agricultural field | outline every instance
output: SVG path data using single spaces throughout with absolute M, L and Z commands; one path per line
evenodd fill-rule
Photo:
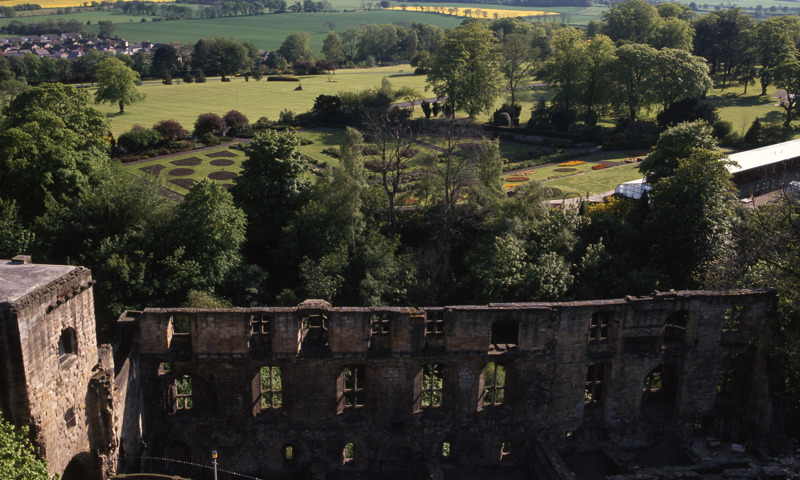
M 518 9 L 484 8 L 475 7 L 473 8 L 464 8 L 430 5 L 415 5 L 411 6 L 405 5 L 390 7 L 389 10 L 395 10 L 415 12 L 422 12 L 444 14 L 460 17 L 471 18 L 480 18 L 489 19 L 506 18 L 529 17 L 549 15 L 558 15 L 558 13 L 538 10 Z
M 194 83 L 188 84 L 175 80 L 172 85 L 164 85 L 157 81 L 147 82 L 139 88 L 146 96 L 145 102 L 132 105 L 121 116 L 116 105 L 102 105 L 98 107 L 108 115 L 112 124 L 112 133 L 117 136 L 137 124 L 148 127 L 163 119 L 173 119 L 190 129 L 200 113 L 214 112 L 221 115 L 232 109 L 242 111 L 252 123 L 263 116 L 275 121 L 285 108 L 299 114 L 310 110 L 317 96 L 321 94 L 334 95 L 340 92 L 379 87 L 384 77 L 388 78 L 395 88 L 406 86 L 414 88 L 424 94 L 425 76 L 413 75 L 411 66 L 405 65 L 400 66 L 339 70 L 334 74 L 301 77 L 302 91 L 296 91 L 298 82 L 268 82 L 266 78 L 259 81 L 251 79 L 248 83 L 241 77 L 231 78 L 231 82 L 221 83 L 218 78 L 209 78 L 206 83 Z M 421 110 L 417 107 L 416 111 L 421 114 Z

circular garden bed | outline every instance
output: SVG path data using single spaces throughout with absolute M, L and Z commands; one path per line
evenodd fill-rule
M 204 155 L 210 158 L 231 157 L 236 157 L 237 155 L 236 153 L 225 150 L 217 152 Z
M 173 169 L 169 171 L 169 175 L 176 176 L 186 176 L 194 174 L 194 170 L 189 168 L 176 168 L 178 169 Z
M 228 172 L 222 171 L 224 172 L 213 172 L 208 175 L 208 178 L 215 180 L 229 180 L 237 177 L 238 175 L 233 172 Z
M 525 176 L 511 176 L 506 178 L 506 182 L 513 183 L 525 182 L 530 180 L 531 179 Z
M 169 162 L 177 166 L 197 166 L 202 163 L 202 159 L 195 157 L 191 157 L 183 159 L 177 160 Z
M 232 160 L 224 159 L 217 159 L 209 161 L 211 162 L 209 163 L 214 166 L 229 166 L 234 164 L 236 163 Z
M 552 171 L 556 172 L 563 173 L 573 172 L 577 170 L 576 168 L 557 168 Z

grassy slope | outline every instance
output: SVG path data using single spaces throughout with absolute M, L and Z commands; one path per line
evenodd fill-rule
M 301 81 L 303 91 L 295 91 L 298 82 L 268 82 L 265 78 L 258 82 L 252 80 L 245 82 L 243 78 L 233 78 L 230 83 L 221 83 L 218 78 L 210 78 L 206 84 L 192 84 L 178 83 L 168 86 L 155 82 L 148 82 L 140 88 L 147 96 L 145 102 L 128 107 L 125 114 L 119 116 L 117 107 L 113 105 L 103 105 L 99 108 L 108 114 L 112 123 L 112 132 L 116 135 L 128 130 L 135 124 L 150 126 L 162 119 L 175 119 L 190 130 L 199 113 L 214 112 L 221 115 L 232 109 L 240 110 L 253 122 L 262 116 L 277 120 L 280 112 L 285 109 L 300 113 L 310 110 L 316 97 L 321 94 L 335 94 L 341 91 L 359 90 L 378 87 L 385 76 L 389 78 L 395 88 L 409 86 L 424 91 L 425 76 L 408 75 L 412 68 L 406 65 L 361 70 L 338 70 L 336 75 L 324 75 L 303 77 Z
M 775 87 L 768 88 L 767 95 L 760 96 L 761 89 L 759 84 L 748 87 L 747 95 L 743 94 L 744 86 L 736 86 L 732 88 L 727 88 L 723 91 L 716 89 L 708 94 L 708 100 L 718 107 L 721 119 L 732 123 L 734 132 L 744 135 L 755 118 L 759 118 L 763 122 L 782 122 L 784 118 L 784 112 L 778 105 L 778 99 L 772 96 L 778 91 Z

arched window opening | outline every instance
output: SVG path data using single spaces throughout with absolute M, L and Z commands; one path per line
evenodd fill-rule
M 347 466 L 351 466 L 355 464 L 356 456 L 356 450 L 354 445 L 351 441 L 345 444 L 343 451 L 343 465 Z
M 283 447 L 283 461 L 285 466 L 290 467 L 296 465 L 296 459 L 294 446 L 292 444 L 288 444 Z
M 502 405 L 505 400 L 505 393 L 506 371 L 505 366 L 493 362 L 489 362 L 484 371 L 484 385 L 483 406 L 493 406 Z
M 641 402 L 641 412 L 643 416 L 647 417 L 649 421 L 656 422 L 665 421 L 671 414 L 676 402 L 678 383 L 678 376 L 674 367 L 668 366 L 659 366 L 650 371 L 644 380 Z
M 452 457 L 452 447 L 450 442 L 448 441 L 443 441 L 441 445 L 440 452 L 441 456 L 443 460 L 450 460 Z
M 501 445 L 500 457 L 500 461 L 507 461 L 510 457 L 511 452 L 511 448 L 512 446 L 510 441 L 504 441 Z
M 192 377 L 189 375 L 183 375 L 175 380 L 176 394 L 176 410 L 190 410 L 194 407 L 193 394 Z
M 67 360 L 78 353 L 77 346 L 77 338 L 76 331 L 71 327 L 62 331 L 58 343 L 58 349 L 59 361 L 63 362 Z

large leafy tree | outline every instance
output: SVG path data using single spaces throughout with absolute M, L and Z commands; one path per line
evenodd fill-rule
M 125 106 L 143 101 L 146 96 L 138 90 L 137 85 L 140 75 L 118 59 L 114 58 L 106 58 L 99 63 L 95 75 L 96 82 L 98 87 L 95 93 L 95 101 L 98 103 L 117 103 L 120 109 L 120 113 L 124 113 Z
M 428 85 L 438 97 L 448 97 L 448 102 L 453 112 L 464 111 L 471 117 L 491 109 L 498 92 L 498 79 L 495 56 L 492 51 L 496 38 L 481 22 L 473 21 L 462 25 L 448 33 L 444 42 L 433 59 L 427 79 Z
M 107 139 L 110 127 L 104 114 L 92 106 L 86 90 L 60 84 L 47 84 L 21 92 L 5 109 L 0 128 L 0 196 L 16 202 L 22 219 L 27 223 L 45 212 L 48 203 L 74 197 L 90 185 L 99 167 L 108 162 L 109 143 Z
M 656 183 L 662 179 L 672 176 L 678 167 L 678 159 L 689 158 L 694 150 L 714 150 L 718 147 L 713 136 L 711 128 L 705 120 L 698 121 L 681 123 L 664 131 L 660 136 L 653 150 L 642 162 L 639 167 L 640 172 L 646 176 L 648 182 L 652 184 Z
M 516 105 L 516 89 L 527 79 L 531 77 L 536 70 L 538 57 L 539 59 L 540 50 L 534 46 L 530 36 L 519 34 L 504 35 L 500 48 L 501 60 L 499 66 L 505 80 L 505 84 L 508 88 L 510 93 L 510 102 L 512 106 Z
M 653 100 L 661 105 L 665 109 L 672 103 L 688 98 L 702 98 L 712 88 L 712 81 L 708 73 L 708 67 L 703 58 L 692 55 L 686 50 L 667 48 L 663 48 L 656 53 L 652 78 Z
M 554 89 L 553 103 L 561 110 L 568 111 L 575 108 L 583 91 L 583 85 L 586 71 L 585 52 L 587 43 L 582 32 L 572 28 L 564 28 L 555 32 L 552 39 L 553 56 L 546 62 L 542 76 Z
M 297 60 L 311 60 L 312 54 L 310 47 L 310 37 L 307 31 L 298 31 L 287 36 L 277 51 L 286 61 L 291 63 Z
M 624 41 L 643 44 L 649 43 L 652 37 L 661 21 L 658 11 L 654 6 L 644 0 L 625 0 L 616 3 L 603 14 L 604 25 L 600 31 L 616 42 Z
M 779 64 L 773 69 L 772 74 L 774 80 L 777 87 L 785 91 L 785 95 L 781 100 L 780 104 L 786 114 L 784 125 L 789 126 L 794 112 L 798 106 L 800 91 L 800 62 L 795 58 L 790 58 Z
M 778 65 L 796 54 L 796 46 L 800 41 L 800 18 L 793 16 L 771 17 L 759 23 L 754 30 L 754 38 L 752 43 L 761 67 L 759 74 L 762 90 L 762 95 L 766 94 L 767 89 L 773 81 L 773 69 Z
M 20 480 L 55 480 L 56 476 L 52 477 L 48 474 L 47 461 L 38 459 L 35 455 L 33 448 L 28 437 L 28 428 L 24 427 L 17 430 L 9 423 L 0 418 L 0 478 Z
M 630 120 L 634 122 L 640 110 L 649 108 L 654 100 L 653 78 L 652 74 L 657 62 L 657 51 L 648 45 L 640 44 L 626 44 L 617 49 L 616 58 L 612 66 L 615 103 L 621 110 L 627 110 Z

